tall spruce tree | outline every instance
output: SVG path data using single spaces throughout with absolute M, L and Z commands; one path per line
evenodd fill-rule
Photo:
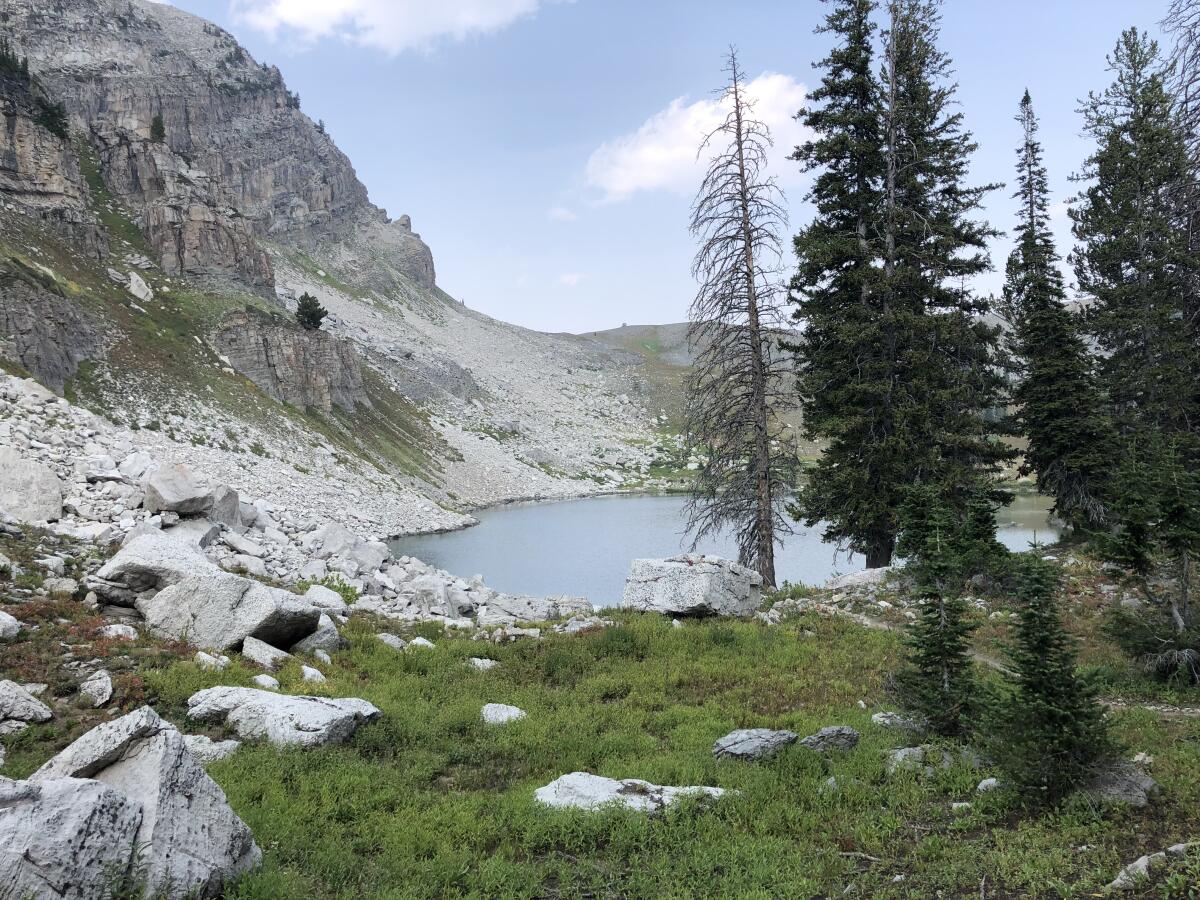
M 1054 509 L 1063 519 L 1078 526 L 1097 526 L 1105 520 L 1103 495 L 1113 460 L 1112 434 L 1094 382 L 1088 351 L 1079 333 L 1079 319 L 1067 308 L 1059 258 L 1049 226 L 1049 191 L 1031 98 L 1026 90 L 1016 117 L 1023 134 L 1017 153 L 1017 189 L 1013 196 L 1020 202 L 1015 245 L 1007 263 L 1002 305 L 1011 325 L 1017 379 L 1013 394 L 1019 431 L 1028 439 L 1024 470 L 1035 473 L 1040 491 L 1054 498 Z
M 1113 751 L 1113 744 L 1095 686 L 1076 672 L 1075 643 L 1065 630 L 1057 600 L 1059 580 L 1056 570 L 1033 554 L 1026 554 L 1019 570 L 1017 637 L 1010 651 L 1013 670 L 1008 689 L 992 713 L 988 750 L 1005 771 L 1005 780 L 1035 799 L 1056 801 L 1087 777 L 1095 764 Z
M 987 305 L 971 292 L 966 281 L 990 267 L 985 247 L 994 230 L 972 218 L 989 186 L 971 187 L 965 183 L 973 142 L 953 104 L 949 59 L 937 47 L 939 5 L 929 0 L 891 0 L 881 76 L 872 75 L 872 3 L 839 0 L 823 29 L 839 36 L 839 44 L 823 64 L 827 75 L 801 118 L 819 134 L 794 154 L 807 168 L 820 170 L 811 194 L 818 216 L 794 241 L 800 267 L 792 284 L 805 334 L 798 345 L 800 386 L 809 437 L 825 440 L 827 448 L 797 500 L 793 513 L 809 523 L 827 522 L 825 536 L 864 553 L 871 568 L 891 563 L 904 497 L 915 484 L 936 483 L 956 517 L 962 518 L 980 497 L 1003 500 L 989 478 L 1010 454 L 993 436 L 985 412 L 999 404 L 1001 382 L 993 364 L 995 333 L 979 318 Z
M 1114 532 L 1107 545 L 1137 572 L 1148 577 L 1161 562 L 1176 570 L 1175 584 L 1164 597 L 1144 578 L 1146 592 L 1169 617 L 1178 636 L 1188 634 L 1193 626 L 1190 595 L 1195 556 L 1200 552 L 1200 528 L 1188 499 L 1196 496 L 1200 479 L 1200 349 L 1192 299 L 1200 263 L 1190 235 L 1187 209 L 1179 202 L 1192 175 L 1185 130 L 1166 82 L 1167 75 L 1156 43 L 1134 28 L 1124 32 L 1108 62 L 1115 80 L 1103 93 L 1090 95 L 1083 109 L 1086 125 L 1097 146 L 1081 177 L 1090 182 L 1072 213 L 1078 246 L 1073 259 L 1080 288 L 1092 297 L 1087 327 L 1101 349 L 1100 377 L 1117 428 L 1122 468 L 1111 484 Z M 1163 645 L 1164 658 L 1198 648 Z

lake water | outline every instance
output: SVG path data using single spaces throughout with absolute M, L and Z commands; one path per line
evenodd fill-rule
M 514 594 L 582 596 L 597 606 L 618 605 L 631 559 L 673 556 L 690 548 L 690 540 L 682 534 L 685 497 L 678 495 L 618 495 L 556 502 L 507 505 L 477 513 L 480 524 L 461 531 L 403 538 L 392 543 L 393 552 L 414 557 L 464 578 L 480 573 L 491 588 Z M 820 539 L 819 529 L 798 528 L 776 552 L 777 579 L 819 586 L 830 576 L 863 568 L 862 557 L 840 552 Z M 1012 550 L 1025 550 L 1032 539 L 1051 544 L 1059 535 L 1047 522 L 1048 500 L 1035 496 L 1021 496 L 999 514 L 999 539 Z M 697 551 L 736 559 L 734 542 L 716 536 L 701 543 Z

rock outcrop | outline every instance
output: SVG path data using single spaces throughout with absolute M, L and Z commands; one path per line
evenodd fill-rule
M 51 522 L 60 518 L 63 508 L 63 485 L 57 474 L 44 465 L 27 458 L 13 448 L 0 445 L 0 509 L 19 521 L 34 524 Z
M 710 799 L 720 798 L 725 792 L 722 788 L 699 786 L 678 787 L 657 785 L 637 779 L 618 780 L 583 772 L 575 772 L 563 776 L 535 791 L 534 797 L 537 802 L 551 807 L 595 810 L 611 805 L 622 806 L 637 812 L 656 813 L 686 797 L 700 796 Z
M 262 855 L 246 825 L 232 811 L 222 790 L 205 772 L 187 746 L 183 735 L 148 707 L 143 708 L 92 729 L 44 765 L 30 779 L 31 784 L 52 786 L 76 779 L 90 779 L 110 789 L 141 813 L 131 842 L 126 831 L 112 836 L 114 845 L 123 846 L 126 860 L 131 859 L 136 846 L 150 895 L 160 890 L 170 897 L 216 898 L 225 882 L 260 863 Z
M 621 607 L 633 610 L 683 616 L 727 616 L 748 617 L 754 614 L 761 602 L 762 578 L 758 573 L 729 560 L 696 554 L 687 554 L 665 559 L 634 559 L 624 589 Z
M 212 337 L 213 345 L 235 370 L 247 377 L 266 394 L 279 401 L 328 413 L 336 406 L 351 411 L 359 404 L 367 404 L 359 357 L 352 345 L 322 330 L 308 330 L 252 310 L 229 314 Z

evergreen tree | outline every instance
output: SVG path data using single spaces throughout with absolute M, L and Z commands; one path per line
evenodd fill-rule
M 980 316 L 988 308 L 965 284 L 990 265 L 985 247 L 994 230 L 971 218 L 991 185 L 975 188 L 964 184 L 974 143 L 956 112 L 948 58 L 937 49 L 938 4 L 927 0 L 891 0 L 882 77 L 872 76 L 871 3 L 839 0 L 824 29 L 839 35 L 840 43 L 822 64 L 827 74 L 803 118 L 820 136 L 797 150 L 796 158 L 819 173 L 811 194 L 818 217 L 795 241 L 800 266 L 792 286 L 805 332 L 799 344 L 799 383 L 809 437 L 826 441 L 826 450 L 797 499 L 793 514 L 809 523 L 826 522 L 825 536 L 866 554 L 868 567 L 888 565 L 894 553 L 901 504 L 912 485 L 935 484 L 958 521 L 982 497 L 994 503 L 1006 499 L 991 478 L 1011 452 L 995 439 L 984 412 L 1000 405 L 1002 381 L 994 365 L 996 331 L 985 326 Z
M 1016 119 L 1024 132 L 1017 153 L 1018 190 L 1012 195 L 1021 203 L 1014 248 L 1007 262 L 1003 305 L 1013 330 L 1013 345 L 1018 378 L 1014 393 L 1019 431 L 1028 438 L 1024 471 L 1035 472 L 1040 491 L 1054 498 L 1055 510 L 1064 520 L 1076 525 L 1099 525 L 1105 518 L 1102 494 L 1106 484 L 1113 452 L 1111 428 L 1104 414 L 1091 371 L 1087 350 L 1079 333 L 1076 317 L 1068 310 L 1058 256 L 1049 226 L 1047 175 L 1030 95 L 1026 90 Z
M 166 139 L 165 124 L 160 112 L 153 117 L 150 132 L 150 141 L 162 143 Z
M 960 530 L 954 513 L 935 486 L 925 485 L 911 489 L 902 512 L 901 552 L 908 557 L 908 569 L 914 574 L 920 606 L 917 619 L 910 625 L 907 638 L 908 664 L 897 676 L 898 694 L 903 705 L 922 718 L 934 733 L 955 738 L 967 733 L 976 712 L 977 691 L 970 655 L 970 635 L 974 629 L 962 591 L 964 566 Z
M 1191 575 L 1200 542 L 1195 499 L 1200 487 L 1200 338 L 1191 306 L 1200 260 L 1192 245 L 1187 210 L 1179 201 L 1191 179 L 1186 134 L 1167 86 L 1157 44 L 1133 28 L 1123 34 L 1108 62 L 1115 80 L 1103 93 L 1090 95 L 1083 111 L 1088 129 L 1098 144 L 1082 176 L 1091 180 L 1072 216 L 1078 241 L 1074 267 L 1081 288 L 1093 298 L 1087 326 L 1102 350 L 1099 374 L 1116 424 L 1123 469 L 1111 481 L 1113 533 L 1104 543 L 1114 556 L 1134 569 L 1153 604 L 1168 614 L 1181 643 L 1161 646 L 1160 660 L 1190 649 L 1192 621 Z M 1172 570 L 1173 582 L 1164 591 L 1153 588 L 1151 576 L 1160 565 Z
M 320 328 L 323 320 L 329 313 L 319 302 L 316 298 L 304 291 L 298 301 L 295 317 L 298 323 L 306 330 L 316 330 Z
M 1005 772 L 1005 780 L 1028 795 L 1050 802 L 1061 798 L 1088 776 L 1095 764 L 1114 752 L 1104 711 L 1094 685 L 1077 673 L 1075 643 L 1065 630 L 1056 596 L 1060 582 L 1054 569 L 1031 553 L 1022 558 L 1018 596 L 1019 608 L 1015 643 L 1009 652 L 1013 668 L 1008 689 L 993 711 L 988 750 Z

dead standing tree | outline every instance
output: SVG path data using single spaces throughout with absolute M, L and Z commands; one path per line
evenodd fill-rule
M 791 367 L 773 337 L 782 330 L 781 231 L 786 224 L 782 193 L 765 171 L 771 139 L 767 126 L 755 118 L 735 52 L 731 49 L 726 68 L 730 80 L 720 94 L 720 103 L 729 109 L 723 122 L 703 140 L 698 155 L 716 147 L 693 206 L 690 230 L 700 243 L 692 269 L 699 288 L 690 310 L 689 345 L 696 362 L 688 387 L 685 435 L 689 448 L 703 458 L 687 509 L 689 531 L 694 533 L 693 548 L 708 534 L 730 529 L 738 541 L 740 563 L 758 570 L 767 586 L 775 586 L 774 552 L 777 536 L 791 531 L 781 504 L 794 487 L 797 462 L 792 442 L 784 437 L 777 414 L 792 404 Z

